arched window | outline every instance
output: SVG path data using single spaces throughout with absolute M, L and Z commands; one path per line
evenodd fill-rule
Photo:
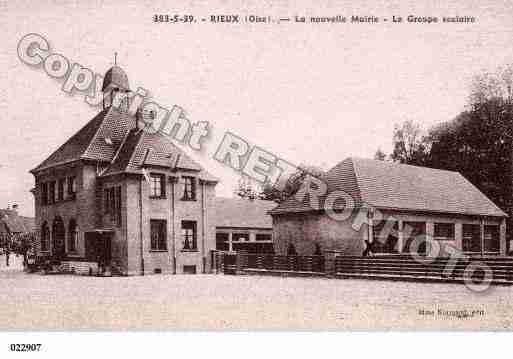
M 46 221 L 42 224 L 41 229 L 41 234 L 40 232 L 41 238 L 41 251 L 49 251 L 50 237 L 50 231 L 47 223 Z
M 71 219 L 69 223 L 68 232 L 68 242 L 67 251 L 70 252 L 76 252 L 78 243 L 78 238 L 79 234 L 78 227 L 75 220 Z

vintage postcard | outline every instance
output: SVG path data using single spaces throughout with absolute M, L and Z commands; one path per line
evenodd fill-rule
M 513 3 L 505 0 L 461 1 L 165 1 L 2 1 L 2 150 L 0 154 L 0 331 L 327 331 L 511 331 L 513 320 Z M 8 352 L 41 351 L 41 343 L 12 343 Z

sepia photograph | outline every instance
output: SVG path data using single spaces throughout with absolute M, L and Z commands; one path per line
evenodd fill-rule
M 107 338 L 135 354 L 138 341 L 169 334 L 169 342 L 195 342 L 203 332 L 217 349 L 217 333 L 228 343 L 238 342 L 236 351 L 220 345 L 222 356 L 242 356 L 251 347 L 280 342 L 278 337 L 267 340 L 265 335 L 287 335 L 282 344 L 303 342 L 321 333 L 340 333 L 340 339 L 361 347 L 374 347 L 373 335 L 398 334 L 396 347 L 410 334 L 423 346 L 428 335 L 454 334 L 454 346 L 472 350 L 473 335 L 512 331 L 513 320 L 513 3 L 508 0 L 389 1 L 289 1 L 39 0 L 0 0 L 2 22 L 2 120 L 0 165 L 0 352 L 12 358 L 25 351 L 61 358 L 78 349 L 72 342 L 91 343 L 90 353 L 111 353 Z M 67 350 L 59 343 L 76 334 Z M 166 353 L 162 342 L 154 345 L 155 353 Z M 190 345 L 174 354 L 190 356 Z M 307 356 L 334 355 L 315 351 Z

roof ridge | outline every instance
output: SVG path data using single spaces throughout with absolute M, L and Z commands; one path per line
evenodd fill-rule
M 439 168 L 416 165 L 397 162 L 394 162 L 378 160 L 374 159 L 355 156 L 352 156 L 348 158 L 350 158 L 353 160 L 359 160 L 368 161 L 381 164 L 385 164 L 391 166 L 395 166 L 397 167 L 404 166 L 412 168 L 417 168 L 425 170 L 441 171 L 442 172 L 456 173 L 460 174 L 460 172 L 459 171 L 443 169 Z
M 126 141 L 133 129 L 131 129 L 127 131 L 115 154 L 113 158 L 110 163 L 113 164 L 117 158 L 120 152 Z
M 362 193 L 360 180 L 359 182 L 359 171 L 357 170 L 357 166 L 354 160 L 350 157 L 351 166 L 352 166 L 355 179 L 357 192 L 359 201 L 362 202 L 367 203 L 364 199 Z
M 134 133 L 135 136 L 139 135 L 139 137 L 137 140 L 137 142 L 131 154 L 127 163 L 128 166 L 132 161 L 134 157 L 134 156 L 137 152 L 139 147 L 143 141 L 142 140 L 144 136 L 147 133 L 142 129 L 140 129 Z
M 85 150 L 80 156 L 81 159 L 84 155 L 84 154 L 88 152 L 91 146 L 95 141 L 96 140 L 102 124 L 111 113 L 112 109 L 112 106 L 104 110 L 106 110 L 105 116 L 104 114 L 102 121 L 96 130 L 95 133 L 89 142 Z

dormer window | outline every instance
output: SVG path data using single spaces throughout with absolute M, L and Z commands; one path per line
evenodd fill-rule
M 183 195 L 182 200 L 187 201 L 195 201 L 196 199 L 196 181 L 195 177 L 187 176 L 183 176 L 184 186 L 184 191 Z

